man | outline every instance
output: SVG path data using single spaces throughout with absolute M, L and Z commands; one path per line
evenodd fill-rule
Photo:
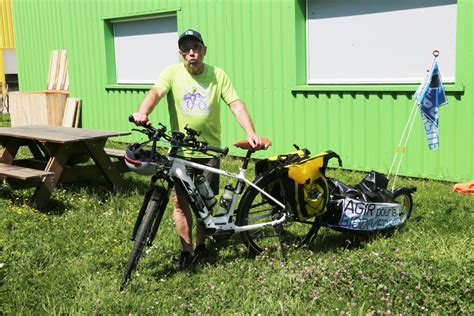
M 172 65 L 163 70 L 154 86 L 150 90 L 141 103 L 137 112 L 133 114 L 136 124 L 150 124 L 148 116 L 163 97 L 167 95 L 172 130 L 182 130 L 187 123 L 190 127 L 201 132 L 201 138 L 206 142 L 211 145 L 220 147 L 221 126 L 220 121 L 220 99 L 225 102 L 247 134 L 247 139 L 251 146 L 255 148 L 262 146 L 262 139 L 256 133 L 251 119 L 244 104 L 239 98 L 229 79 L 222 69 L 208 65 L 203 62 L 207 49 L 200 33 L 190 29 L 180 35 L 178 42 L 179 53 L 184 63 Z M 173 216 L 182 247 L 181 255 L 176 267 L 180 269 L 189 266 L 196 257 L 206 253 L 203 224 L 197 223 L 196 246 L 193 252 L 192 231 L 192 217 L 187 200 L 180 188 L 176 187 L 174 195 L 174 209 Z M 185 152 L 184 155 L 198 162 L 218 167 L 219 161 L 200 154 Z M 219 188 L 218 175 L 204 173 L 216 195 Z

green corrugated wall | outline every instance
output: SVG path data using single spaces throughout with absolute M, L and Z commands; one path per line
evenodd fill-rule
M 82 127 L 119 130 L 129 130 L 127 116 L 135 110 L 147 91 L 142 89 L 106 89 L 107 79 L 106 73 L 103 18 L 138 14 L 179 8 L 178 31 L 192 27 L 201 31 L 208 47 L 207 62 L 222 67 L 229 75 L 241 97 L 246 103 L 259 133 L 272 139 L 274 145 L 270 151 L 260 154 L 264 156 L 291 150 L 293 142 L 309 148 L 314 152 L 331 149 L 341 154 L 346 168 L 387 172 L 413 103 L 412 95 L 417 86 L 324 86 L 303 87 L 305 75 L 304 0 L 184 0 L 180 1 L 144 0 L 13 0 L 13 7 L 20 87 L 22 91 L 42 91 L 46 86 L 50 49 L 66 49 L 68 53 L 71 96 L 82 98 Z M 401 169 L 403 175 L 455 181 L 474 181 L 473 101 L 474 81 L 472 73 L 474 47 L 472 21 L 474 14 L 474 0 L 458 0 L 457 54 L 456 85 L 447 85 L 449 104 L 440 109 L 440 148 L 436 151 L 428 151 L 420 119 L 416 120 L 407 151 Z M 223 111 L 223 143 L 228 144 L 245 136 L 229 111 Z M 153 116 L 154 121 L 168 122 L 166 106 L 161 105 Z M 421 30 L 413 30 L 413 36 L 417 36 Z M 431 62 L 431 56 L 427 56 L 427 68 Z M 397 56 L 386 56 L 388 62 Z

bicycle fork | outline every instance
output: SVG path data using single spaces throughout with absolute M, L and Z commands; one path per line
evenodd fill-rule
M 147 239 L 147 244 L 149 247 L 152 243 L 155 237 L 163 216 L 164 212 L 169 200 L 169 194 L 168 194 L 170 190 L 160 186 L 156 186 L 157 179 L 154 176 L 151 181 L 145 194 L 144 199 L 141 206 L 135 222 L 133 231 L 130 239 L 134 241 L 139 228 L 143 220 L 146 211 L 151 200 L 156 201 L 158 206 L 157 218 L 155 218 L 152 228 L 149 235 Z

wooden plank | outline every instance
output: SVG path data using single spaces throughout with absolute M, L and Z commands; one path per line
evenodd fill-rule
M 68 91 L 69 89 L 69 75 L 67 70 L 66 74 L 65 83 L 64 81 L 64 86 L 63 90 Z
M 32 113 L 30 95 L 22 92 L 11 92 L 10 95 L 10 113 L 11 125 L 12 127 L 28 125 L 34 124 L 38 124 L 38 117 L 33 117 Z M 37 122 L 33 122 L 34 119 Z
M 39 160 L 47 158 L 45 154 L 41 149 L 42 149 L 42 146 L 39 144 L 33 141 L 29 141 L 28 145 L 27 145 L 34 158 Z
M 48 77 L 47 91 L 65 91 L 69 90 L 69 81 L 68 68 L 67 55 L 66 50 L 52 50 L 50 56 L 50 66 L 49 70 Z
M 3 148 L 0 152 L 0 162 L 10 164 L 12 163 L 22 143 L 23 142 L 15 141 L 15 139 L 7 139 L 9 140 L 2 139 L 2 144 Z
M 86 144 L 89 152 L 96 165 L 103 173 L 109 182 L 114 188 L 122 184 L 122 179 L 119 173 L 114 169 L 111 161 L 109 157 L 105 153 L 103 149 L 106 142 L 99 140 L 91 140 L 86 142 Z
M 66 127 L 74 127 L 75 123 L 75 118 L 79 99 L 75 98 L 67 98 L 65 107 L 64 112 L 62 124 L 61 126 Z
M 78 128 L 69 128 L 56 126 L 38 125 L 28 126 L 10 127 L 0 128 L 0 136 L 10 137 L 19 139 L 23 138 L 56 143 L 68 143 L 79 142 L 83 140 L 96 139 L 105 139 L 109 137 L 128 135 L 131 133 L 127 132 L 122 132 L 97 130 Z
M 60 179 L 60 183 L 71 183 L 79 181 L 88 180 L 96 178 L 100 178 L 103 174 L 99 168 L 95 165 L 83 165 L 81 166 L 66 167 L 63 172 Z M 124 160 L 117 160 L 111 163 L 111 167 L 117 172 L 121 174 L 121 173 L 130 172 L 130 170 L 125 164 Z
M 45 98 L 46 116 L 46 125 L 61 126 L 63 120 L 65 104 L 66 102 L 67 96 L 63 94 L 45 94 Z
M 74 127 L 79 128 L 80 122 L 81 105 L 81 100 L 79 99 L 78 98 L 79 102 L 77 103 L 76 112 L 74 126 Z
M 67 147 L 62 145 L 57 147 L 56 151 L 52 153 L 52 158 L 48 162 L 45 171 L 55 173 L 51 181 L 45 181 L 45 178 L 36 189 L 33 195 L 32 200 L 32 204 L 40 208 L 46 204 L 58 182 L 65 167 L 70 154 Z
M 14 165 L 38 170 L 43 170 L 46 168 L 48 160 L 42 159 L 27 158 L 23 159 L 15 160 L 13 162 Z
M 11 119 L 11 126 L 14 127 L 39 124 L 53 125 L 60 126 L 62 122 L 65 104 L 67 95 L 60 93 L 28 92 L 16 92 L 11 95 L 10 117 Z
M 59 53 L 59 65 L 56 83 L 54 90 L 63 90 L 64 88 L 64 84 L 66 76 L 67 70 L 67 58 L 66 51 L 64 50 L 60 50 Z
M 117 149 L 108 148 L 104 148 L 105 153 L 110 157 L 119 158 L 123 158 L 125 154 L 125 150 Z
M 54 173 L 41 170 L 34 169 L 13 165 L 4 163 L 0 163 L 0 177 L 8 178 L 7 177 L 23 180 L 27 180 L 33 178 L 42 178 L 53 175 Z
M 60 94 L 69 95 L 69 91 L 63 90 L 44 90 L 46 91 L 38 92 L 31 92 L 29 93 L 34 93 L 51 94 Z
M 50 56 L 50 64 L 49 68 L 48 81 L 47 90 L 53 90 L 56 84 L 56 81 L 58 69 L 59 55 L 59 51 L 57 50 L 52 50 Z
M 12 178 L 6 178 L 5 180 L 8 184 L 13 190 L 25 189 L 35 187 L 37 187 L 40 182 L 41 182 L 41 178 L 32 178 L 25 180 L 18 179 Z

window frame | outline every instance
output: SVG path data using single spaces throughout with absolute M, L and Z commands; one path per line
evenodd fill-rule
M 307 56 L 308 52 L 307 43 L 307 28 L 308 0 L 295 0 L 295 56 L 296 76 L 295 85 L 291 88 L 292 94 L 313 92 L 399 92 L 404 93 L 417 91 L 416 90 L 420 83 L 308 83 L 308 73 Z M 464 93 L 465 87 L 459 75 L 460 52 L 459 45 L 460 31 L 459 26 L 463 17 L 460 10 L 461 5 L 459 0 L 457 0 L 456 35 L 456 47 L 455 56 L 456 60 L 455 71 L 455 82 L 451 83 L 445 83 L 444 85 L 446 92 L 453 92 Z
M 102 21 L 104 33 L 104 42 L 105 75 L 106 79 L 105 86 L 106 90 L 149 90 L 153 84 L 141 83 L 117 83 L 116 69 L 117 70 L 116 65 L 114 27 L 114 23 L 126 22 L 143 20 L 163 18 L 172 16 L 176 16 L 177 28 L 178 34 L 179 34 L 181 22 L 181 8 L 169 8 L 171 9 L 144 12 L 135 14 L 107 17 L 101 19 Z M 176 55 L 178 53 L 176 47 Z

